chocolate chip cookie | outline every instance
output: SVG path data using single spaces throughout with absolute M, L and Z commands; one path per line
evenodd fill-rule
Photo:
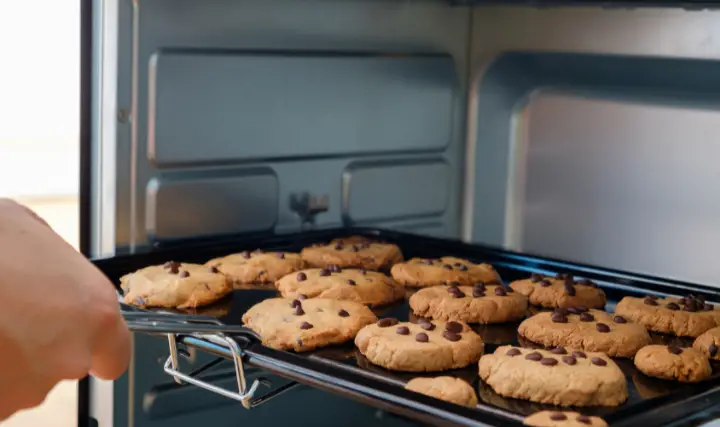
M 285 350 L 293 350 L 297 352 L 309 351 L 333 344 L 339 344 L 353 339 L 361 328 L 376 321 L 377 318 L 367 306 L 356 302 L 327 299 L 294 299 L 272 298 L 258 303 L 245 313 L 242 318 L 244 325 L 259 334 L 263 344 L 274 349 Z
M 720 310 L 716 310 L 715 306 L 707 303 L 700 297 L 691 296 L 683 298 L 676 298 L 672 297 L 664 298 L 650 295 L 643 298 L 631 297 L 624 297 L 617 305 L 614 312 L 642 325 L 651 331 L 679 336 L 697 337 L 706 331 L 717 326 L 720 319 Z
M 357 269 L 343 269 L 337 266 L 332 266 L 322 269 L 308 269 L 287 275 L 276 282 L 276 286 L 284 298 L 297 298 L 300 294 L 310 298 L 326 298 L 355 301 L 372 306 L 384 305 L 404 298 L 404 287 L 385 275 L 379 272 Z
M 392 318 L 385 318 L 365 327 L 356 336 L 355 343 L 361 353 L 371 362 L 389 370 L 413 372 L 430 372 L 461 368 L 477 361 L 482 354 L 484 346 L 482 339 L 465 324 L 458 322 L 426 321 L 416 324 L 398 321 Z
M 406 262 L 394 265 L 391 271 L 392 277 L 398 282 L 410 287 L 424 287 L 442 285 L 470 286 L 480 283 L 488 284 L 495 283 L 501 283 L 500 277 L 494 268 L 488 264 L 476 264 L 464 259 L 452 257 L 443 257 L 439 259 L 414 258 Z
M 651 338 L 643 326 L 632 322 L 622 316 L 610 314 L 599 310 L 589 310 L 584 307 L 573 307 L 569 308 L 559 308 L 552 312 L 541 312 L 523 321 L 518 328 L 519 335 L 530 341 L 540 344 L 546 347 L 556 347 L 604 353 L 612 357 L 632 357 L 641 347 L 651 344 Z
M 452 320 L 470 323 L 479 323 L 484 324 L 509 322 L 521 319 L 526 315 L 528 298 L 501 284 L 487 285 L 480 283 L 473 287 L 467 286 L 435 286 L 421 289 L 410 297 L 409 304 L 416 316 L 431 318 L 437 320 Z
M 545 350 L 534 350 L 502 345 L 494 353 L 483 356 L 479 363 L 480 378 L 502 396 L 561 406 L 616 406 L 624 402 L 628 396 L 625 377 L 619 367 L 604 353 L 586 353 L 578 351 L 560 354 Z
M 427 378 L 423 377 L 415 378 L 408 382 L 405 387 L 408 390 L 412 391 L 460 405 L 472 407 L 476 406 L 478 402 L 474 389 L 466 382 L 458 378 L 446 376 Z
M 554 278 L 533 274 L 531 278 L 512 282 L 510 286 L 516 291 L 528 297 L 530 304 L 549 308 L 582 306 L 601 309 L 606 305 L 606 296 L 603 290 L 599 288 L 591 280 L 574 280 L 571 275 L 559 274 Z
M 236 285 L 272 283 L 284 276 L 303 268 L 305 264 L 299 254 L 283 252 L 265 252 L 258 250 L 253 252 L 247 251 L 210 260 L 205 264 L 209 267 L 215 267 L 222 273 L 228 276 Z
M 706 331 L 696 338 L 692 345 L 693 348 L 703 353 L 708 358 L 714 360 L 720 360 L 720 338 L 720 327 L 716 327 Z
M 124 292 L 124 299 L 125 303 L 141 307 L 156 307 L 185 309 L 208 305 L 228 295 L 232 290 L 232 285 L 229 279 L 216 269 L 202 265 L 176 262 L 170 261 L 163 265 L 150 266 L 124 276 L 120 278 L 121 287 Z
M 328 245 L 317 245 L 305 248 L 301 253 L 302 258 L 310 267 L 325 268 L 334 265 L 344 268 L 361 268 L 372 270 L 388 269 L 394 264 L 403 261 L 402 252 L 396 244 L 379 242 L 360 236 L 353 236 L 346 238 L 333 240 Z
M 684 348 L 674 345 L 648 345 L 639 350 L 635 356 L 634 361 L 636 368 L 646 375 L 667 380 L 673 380 L 681 382 L 697 382 L 705 380 L 711 376 L 712 370 L 707 358 L 703 352 L 692 348 Z
M 525 418 L 524 425 L 536 427 L 606 427 L 609 425 L 602 419 L 595 416 L 587 416 L 576 412 L 566 411 L 541 411 L 533 414 Z

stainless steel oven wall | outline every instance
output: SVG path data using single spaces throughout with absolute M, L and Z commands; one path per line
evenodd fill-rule
M 117 247 L 141 246 L 152 240 L 169 240 L 231 233 L 300 230 L 302 222 L 292 204 L 306 195 L 327 197 L 327 211 L 317 215 L 314 226 L 325 227 L 346 224 L 379 225 L 446 236 L 458 236 L 465 133 L 469 8 L 451 8 L 441 1 L 142 0 L 132 3 L 130 27 L 120 31 L 120 37 L 131 37 L 130 52 L 121 52 L 120 88 L 131 91 L 119 97 L 130 103 L 119 108 L 130 112 L 124 140 L 118 141 L 117 171 L 116 236 Z
M 448 7 L 444 1 L 230 0 L 123 0 L 118 4 L 116 76 L 106 75 L 106 82 L 117 78 L 117 97 L 103 96 L 103 106 L 116 103 L 117 119 L 115 128 L 103 122 L 102 130 L 117 134 L 114 178 L 115 248 L 120 251 L 149 244 L 153 241 L 231 233 L 299 230 L 302 223 L 291 207 L 305 195 L 327 196 L 327 212 L 316 215 L 317 228 L 347 224 L 378 225 L 445 236 L 459 236 L 467 95 L 470 9 Z M 337 419 L 353 420 L 349 425 L 404 425 L 398 419 L 378 416 L 376 410 L 314 390 L 294 390 L 263 407 L 248 412 L 235 403 L 193 388 L 171 387 L 161 368 L 168 347 L 163 340 L 136 334 L 133 363 L 126 381 L 114 383 L 114 425 L 148 426 L 270 424 L 293 422 L 303 425 L 337 425 Z M 112 169 L 100 166 L 96 172 L 107 185 Z M 186 367 L 189 371 L 203 364 L 200 355 Z M 111 63 L 107 49 L 102 62 Z
M 720 12 L 667 9 L 614 10 L 574 8 L 547 9 L 488 7 L 473 10 L 472 60 L 473 79 L 466 217 L 466 238 L 545 255 L 712 284 L 720 277 L 720 263 L 715 262 L 715 247 L 720 237 L 720 178 L 716 160 L 720 154 Z

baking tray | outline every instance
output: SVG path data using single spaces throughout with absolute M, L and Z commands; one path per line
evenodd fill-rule
M 234 292 L 227 298 L 211 306 L 184 313 L 160 313 L 160 319 L 178 318 L 183 322 L 170 331 L 171 356 L 166 364 L 166 371 L 172 375 L 178 362 L 177 350 L 187 346 L 235 361 L 239 388 L 245 392 L 249 390 L 242 372 L 243 365 L 250 365 L 291 380 L 323 389 L 423 422 L 436 425 L 520 425 L 525 416 L 537 411 L 557 407 L 501 397 L 478 379 L 476 363 L 465 369 L 425 374 L 392 372 L 371 364 L 350 343 L 305 353 L 284 352 L 262 346 L 254 333 L 239 326 L 243 313 L 259 301 L 279 295 L 272 286 L 249 286 Z M 166 244 L 138 253 L 93 261 L 116 284 L 122 275 L 151 264 L 161 264 L 170 260 L 202 263 L 217 256 L 249 249 L 295 251 L 312 244 L 352 235 L 361 235 L 398 244 L 406 258 L 450 255 L 493 264 L 506 284 L 534 273 L 549 275 L 564 273 L 594 281 L 606 291 L 609 312 L 623 296 L 701 294 L 707 301 L 720 302 L 720 291 L 710 287 L 507 251 L 495 248 L 392 231 L 369 229 L 337 229 L 279 236 L 253 236 Z M 683 384 L 650 378 L 637 371 L 629 359 L 614 359 L 626 375 L 629 400 L 619 407 L 588 407 L 578 409 L 585 414 L 602 416 L 611 426 L 652 425 L 698 425 L 720 414 L 720 409 L 712 409 L 720 399 L 720 365 L 714 365 L 712 379 L 698 384 Z M 467 380 L 478 392 L 479 406 L 466 408 L 404 390 L 403 385 L 414 376 L 453 375 Z M 474 327 L 486 343 L 486 352 L 493 352 L 497 346 L 509 344 L 531 345 L 517 340 L 518 323 Z M 394 317 L 400 320 L 415 320 L 406 300 L 374 310 L 379 317 Z M 247 408 L 261 403 L 289 389 L 287 384 L 266 397 L 243 401 Z M 190 333 L 195 326 L 209 325 L 225 335 Z M 654 343 L 678 342 L 678 338 L 651 333 Z M 141 315 L 147 312 L 135 309 L 136 314 Z M 692 341 L 684 339 L 683 343 L 688 346 Z

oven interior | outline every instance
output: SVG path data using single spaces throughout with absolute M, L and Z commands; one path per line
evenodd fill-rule
M 717 167 L 720 93 L 720 17 L 713 2 L 505 2 L 421 0 L 118 0 L 85 2 L 93 21 L 89 33 L 92 73 L 88 171 L 92 183 L 86 199 L 90 211 L 87 235 L 92 256 L 135 253 L 226 236 L 262 236 L 341 227 L 373 227 L 473 242 L 600 266 L 713 285 L 720 272 L 713 256 L 714 242 L 720 238 Z M 169 381 L 157 364 L 167 356 L 166 341 L 136 333 L 133 364 L 126 378 L 91 388 L 114 402 L 111 412 L 98 409 L 94 417 L 120 425 L 153 426 L 198 424 L 211 419 L 214 425 L 251 424 L 294 419 L 306 425 L 330 425 L 343 418 L 361 424 L 402 425 L 408 421 L 322 391 L 299 387 L 280 400 L 285 412 L 268 405 L 249 411 L 197 389 L 173 389 L 160 397 L 156 387 Z M 192 353 L 199 364 L 207 355 Z

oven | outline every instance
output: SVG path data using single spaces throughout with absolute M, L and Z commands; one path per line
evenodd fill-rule
M 501 262 L 510 277 L 521 272 L 570 270 L 600 281 L 620 295 L 653 291 L 672 294 L 684 286 L 715 300 L 715 282 L 720 273 L 713 249 L 720 236 L 719 214 L 716 134 L 720 134 L 720 16 L 711 1 L 648 2 L 428 0 L 82 0 L 82 250 L 111 276 L 173 254 L 198 261 L 229 250 L 289 247 L 355 232 L 396 241 L 408 253 L 436 255 L 443 251 Z M 257 379 L 259 404 L 248 410 L 236 399 L 177 382 L 166 373 L 166 362 L 182 359 L 183 372 L 203 371 L 204 381 L 237 392 L 238 372 L 231 347 L 180 335 L 172 346 L 166 336 L 135 332 L 129 373 L 115 383 L 88 379 L 80 383 L 80 422 L 106 426 L 160 427 L 208 423 L 214 426 L 292 423 L 304 425 L 412 425 L 416 424 L 512 425 L 519 410 L 489 405 L 480 415 L 402 393 L 392 379 L 371 378 L 328 362 L 287 360 L 248 343 L 238 348 L 248 389 Z M 693 399 L 638 406 L 613 419 L 617 424 L 671 420 L 695 426 L 715 418 L 701 399 L 717 398 L 712 388 L 692 392 Z

